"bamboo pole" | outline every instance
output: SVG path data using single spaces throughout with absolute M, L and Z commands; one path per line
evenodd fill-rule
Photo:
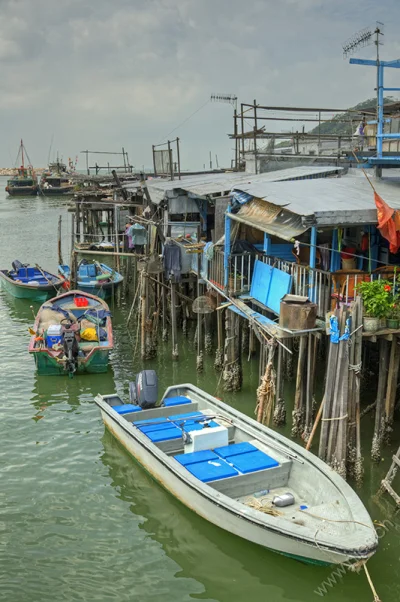
M 385 394 L 387 383 L 388 369 L 389 347 L 389 342 L 383 338 L 379 338 L 379 367 L 378 386 L 376 400 L 375 420 L 373 437 L 371 451 L 371 457 L 374 462 L 379 462 L 381 458 L 381 448 L 385 429 L 384 425 L 385 405 L 384 407 Z

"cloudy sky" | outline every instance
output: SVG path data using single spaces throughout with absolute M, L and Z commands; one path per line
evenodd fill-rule
M 46 164 L 52 137 L 54 151 L 58 150 L 66 158 L 88 148 L 111 151 L 125 147 L 135 167 L 151 164 L 151 146 L 169 137 L 180 136 L 183 168 L 202 168 L 211 150 L 214 162 L 217 153 L 220 165 L 228 165 L 233 155 L 227 133 L 232 132 L 232 106 L 207 102 L 213 92 L 237 94 L 239 101 L 273 105 L 343 107 L 352 105 L 373 95 L 375 73 L 372 68 L 351 66 L 342 57 L 341 45 L 353 33 L 380 20 L 386 22 L 382 59 L 400 58 L 398 27 L 400 20 L 399 0 L 251 0 L 0 0 L 0 166 L 13 165 L 21 135 L 35 166 Z M 400 86 L 400 71 L 392 70 L 387 84 Z M 360 50 L 357 56 L 373 58 L 374 50 L 373 46 Z M 85 167 L 82 154 L 78 166 Z M 177 128 L 201 107 L 197 113 Z

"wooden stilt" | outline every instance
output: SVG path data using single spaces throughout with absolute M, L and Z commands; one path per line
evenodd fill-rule
M 220 372 L 223 368 L 223 318 L 222 311 L 216 311 L 217 327 L 217 347 L 215 360 L 214 365 L 216 371 Z M 217 306 L 219 307 L 221 302 L 222 296 L 217 293 Z
M 176 295 L 176 283 L 173 281 L 171 281 L 171 320 L 172 342 L 172 359 L 176 361 L 179 357 L 178 345 L 177 330 Z
M 291 433 L 292 437 L 296 437 L 301 433 L 304 416 L 303 400 L 304 396 L 303 391 L 303 378 L 305 361 L 306 357 L 307 339 L 304 335 L 300 337 L 297 369 L 296 386 L 295 391 L 294 408 L 292 414 L 292 429 Z
M 393 334 L 393 339 L 391 345 L 388 378 L 388 383 L 385 402 L 385 436 L 386 440 L 389 440 L 391 435 L 394 415 L 394 411 L 396 396 L 400 356 L 400 348 L 397 342 L 397 336 Z
M 374 462 L 379 462 L 381 458 L 381 448 L 383 441 L 385 428 L 384 424 L 385 406 L 384 408 L 385 394 L 387 383 L 389 350 L 389 342 L 383 338 L 379 338 L 379 368 L 378 385 L 376 401 L 375 420 L 374 431 L 371 450 L 371 457 Z
M 273 421 L 276 426 L 283 425 L 286 423 L 286 412 L 285 403 L 283 395 L 284 373 L 283 375 L 284 365 L 283 358 L 284 354 L 284 350 L 282 346 L 278 345 L 277 377 L 276 380 L 276 393 L 274 414 Z

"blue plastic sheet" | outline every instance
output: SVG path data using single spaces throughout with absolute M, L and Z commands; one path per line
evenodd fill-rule
M 330 316 L 330 328 L 331 332 L 330 337 L 332 343 L 337 344 L 341 341 L 349 340 L 350 334 L 351 318 L 346 319 L 345 329 L 344 333 L 340 336 L 338 321 L 336 316 Z

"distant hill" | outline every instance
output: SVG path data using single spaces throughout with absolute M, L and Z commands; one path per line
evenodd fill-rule
M 355 119 L 353 125 L 350 123 L 341 123 L 340 121 L 351 117 L 351 113 L 346 113 L 337 114 L 331 121 L 323 122 L 320 127 L 318 125 L 308 132 L 306 133 L 315 134 L 321 133 L 322 134 L 345 135 L 353 135 L 355 128 L 359 121 Z M 376 98 L 371 98 L 359 103 L 355 106 L 350 108 L 350 110 L 362 111 L 365 110 L 373 111 L 376 106 Z M 396 101 L 396 99 L 390 96 L 384 98 L 384 104 L 389 104 Z
M 306 132 L 309 134 L 321 134 L 344 135 L 351 136 L 359 123 L 358 119 L 354 119 L 353 124 L 349 123 L 343 123 L 342 120 L 347 119 L 351 117 L 351 113 L 338 113 L 332 120 L 321 123 L 321 126 L 316 126 L 312 129 Z M 357 104 L 353 107 L 349 107 L 349 111 L 354 110 L 361 112 L 364 110 L 374 111 L 376 104 L 376 98 L 371 98 Z M 389 96 L 384 98 L 384 104 L 389 104 L 398 100 L 391 96 Z M 275 145 L 277 147 L 284 147 L 291 146 L 291 143 L 287 141 L 283 141 Z

